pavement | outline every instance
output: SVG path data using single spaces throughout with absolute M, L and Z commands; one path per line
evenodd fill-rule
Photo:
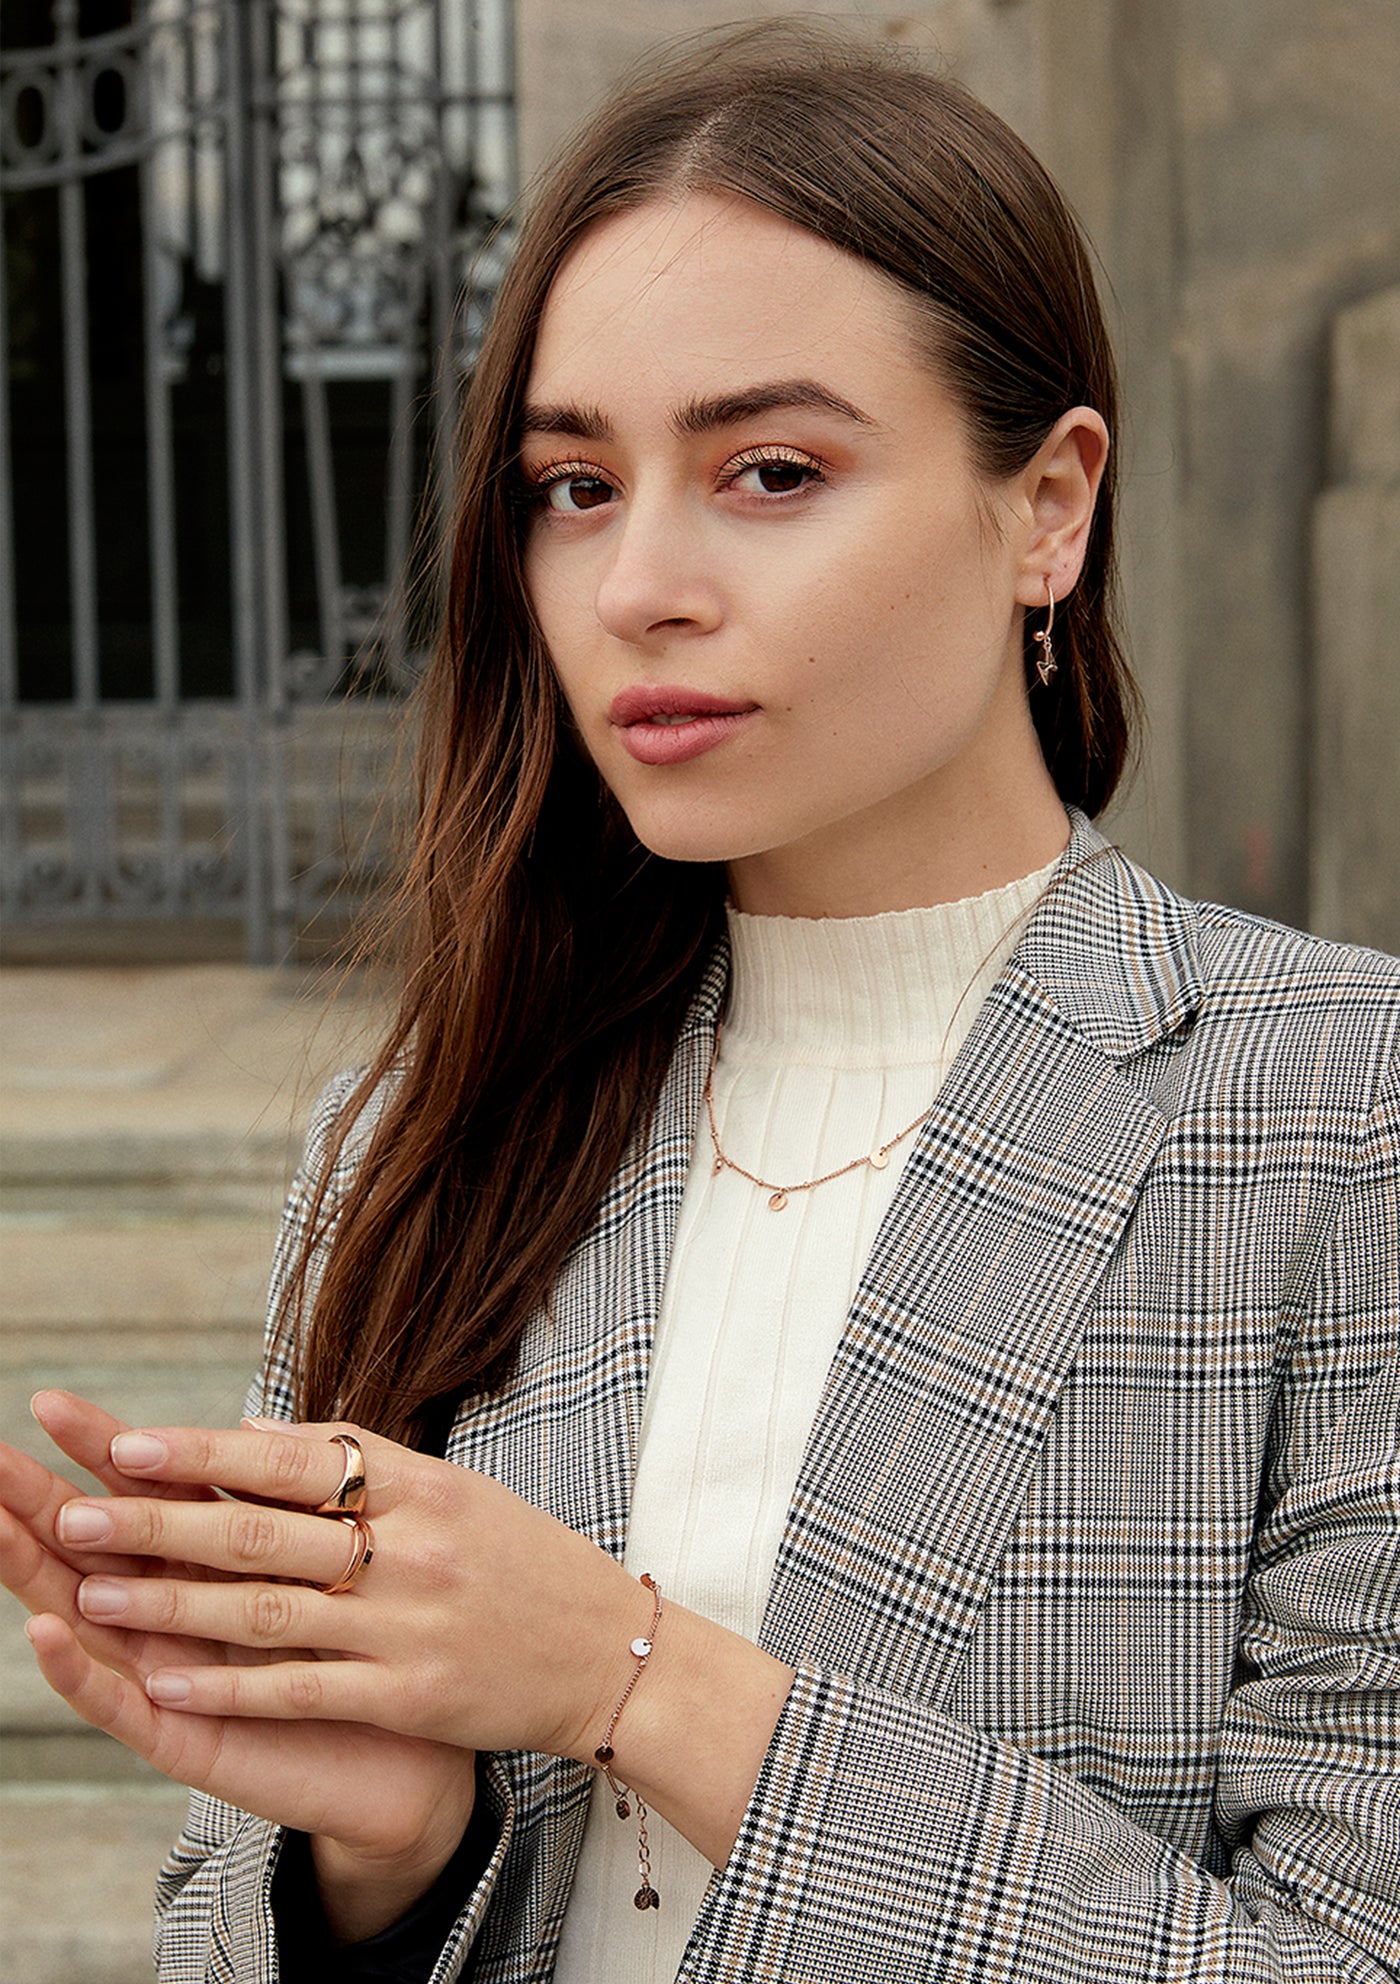
M 384 997 L 365 981 L 341 984 L 300 971 L 187 964 L 9 968 L 0 977 L 0 1438 L 40 1455 L 48 1445 L 27 1411 L 29 1396 L 44 1384 L 81 1390 L 135 1423 L 233 1424 L 257 1361 L 267 1272 L 280 1209 L 313 1101 L 332 1072 L 358 1060 L 386 1017 Z M 149 1898 L 155 1869 L 179 1826 L 185 1794 L 77 1719 L 38 1677 L 23 1634 L 20 1607 L 0 1593 L 0 1978 L 19 1984 L 131 1984 L 150 1979 Z

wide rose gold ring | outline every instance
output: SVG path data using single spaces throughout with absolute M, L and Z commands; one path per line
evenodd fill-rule
M 333 1493 L 313 1510 L 315 1514 L 335 1518 L 363 1515 L 368 1493 L 363 1451 L 359 1441 L 351 1434 L 330 1435 L 330 1443 L 340 1445 L 344 1454 L 344 1469 L 341 1481 Z
M 345 1514 L 336 1519 L 353 1527 L 354 1533 L 351 1554 L 345 1570 L 335 1582 L 321 1587 L 322 1595 L 335 1595 L 348 1591 L 371 1561 L 374 1553 L 374 1537 L 370 1523 L 359 1514 Z

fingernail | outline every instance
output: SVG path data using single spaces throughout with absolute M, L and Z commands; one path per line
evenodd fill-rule
M 129 1594 L 127 1587 L 118 1581 L 101 1577 L 91 1577 L 84 1580 L 78 1590 L 78 1603 L 85 1616 L 95 1619 L 108 1619 L 120 1617 L 128 1610 Z
M 168 1458 L 168 1451 L 164 1442 L 150 1433 L 124 1433 L 112 1439 L 110 1451 L 112 1459 L 117 1466 L 127 1470 L 143 1471 L 160 1465 Z
M 59 1535 L 65 1543 L 82 1544 L 99 1542 L 108 1538 L 112 1528 L 111 1517 L 98 1505 L 69 1502 L 60 1510 L 58 1518 Z
M 191 1688 L 187 1678 L 177 1673 L 154 1673 L 147 1678 L 146 1687 L 148 1698 L 160 1705 L 173 1706 L 182 1704 L 189 1699 Z

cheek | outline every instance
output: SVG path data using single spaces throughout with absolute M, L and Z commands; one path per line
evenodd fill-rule
M 877 638 L 898 627 L 937 644 L 943 632 L 964 631 L 969 622 L 982 618 L 993 595 L 995 560 L 963 505 L 950 509 L 936 501 L 910 499 L 872 519 L 840 559 L 826 559 L 812 576 L 806 594 L 808 607 L 827 624 L 864 628 Z
M 553 564 L 532 541 L 527 540 L 521 563 L 525 592 L 540 628 L 547 634 L 552 624 L 557 622 L 563 602 L 563 596 Z
M 571 703 L 581 687 L 580 662 L 584 631 L 594 618 L 586 602 L 580 599 L 577 586 L 568 586 L 551 560 L 527 553 L 523 565 L 526 595 L 564 697 Z

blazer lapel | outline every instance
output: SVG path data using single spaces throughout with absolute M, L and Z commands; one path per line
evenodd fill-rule
M 1120 1239 L 1166 1124 L 1126 1071 L 1184 1023 L 1198 999 L 1188 908 L 1129 867 L 1080 816 L 1061 873 L 975 1023 L 911 1155 L 854 1301 L 803 1462 L 765 1616 L 762 1642 L 788 1661 L 813 1661 L 934 1703 L 943 1697 L 974 1625 L 1075 1353 L 1094 1292 Z

